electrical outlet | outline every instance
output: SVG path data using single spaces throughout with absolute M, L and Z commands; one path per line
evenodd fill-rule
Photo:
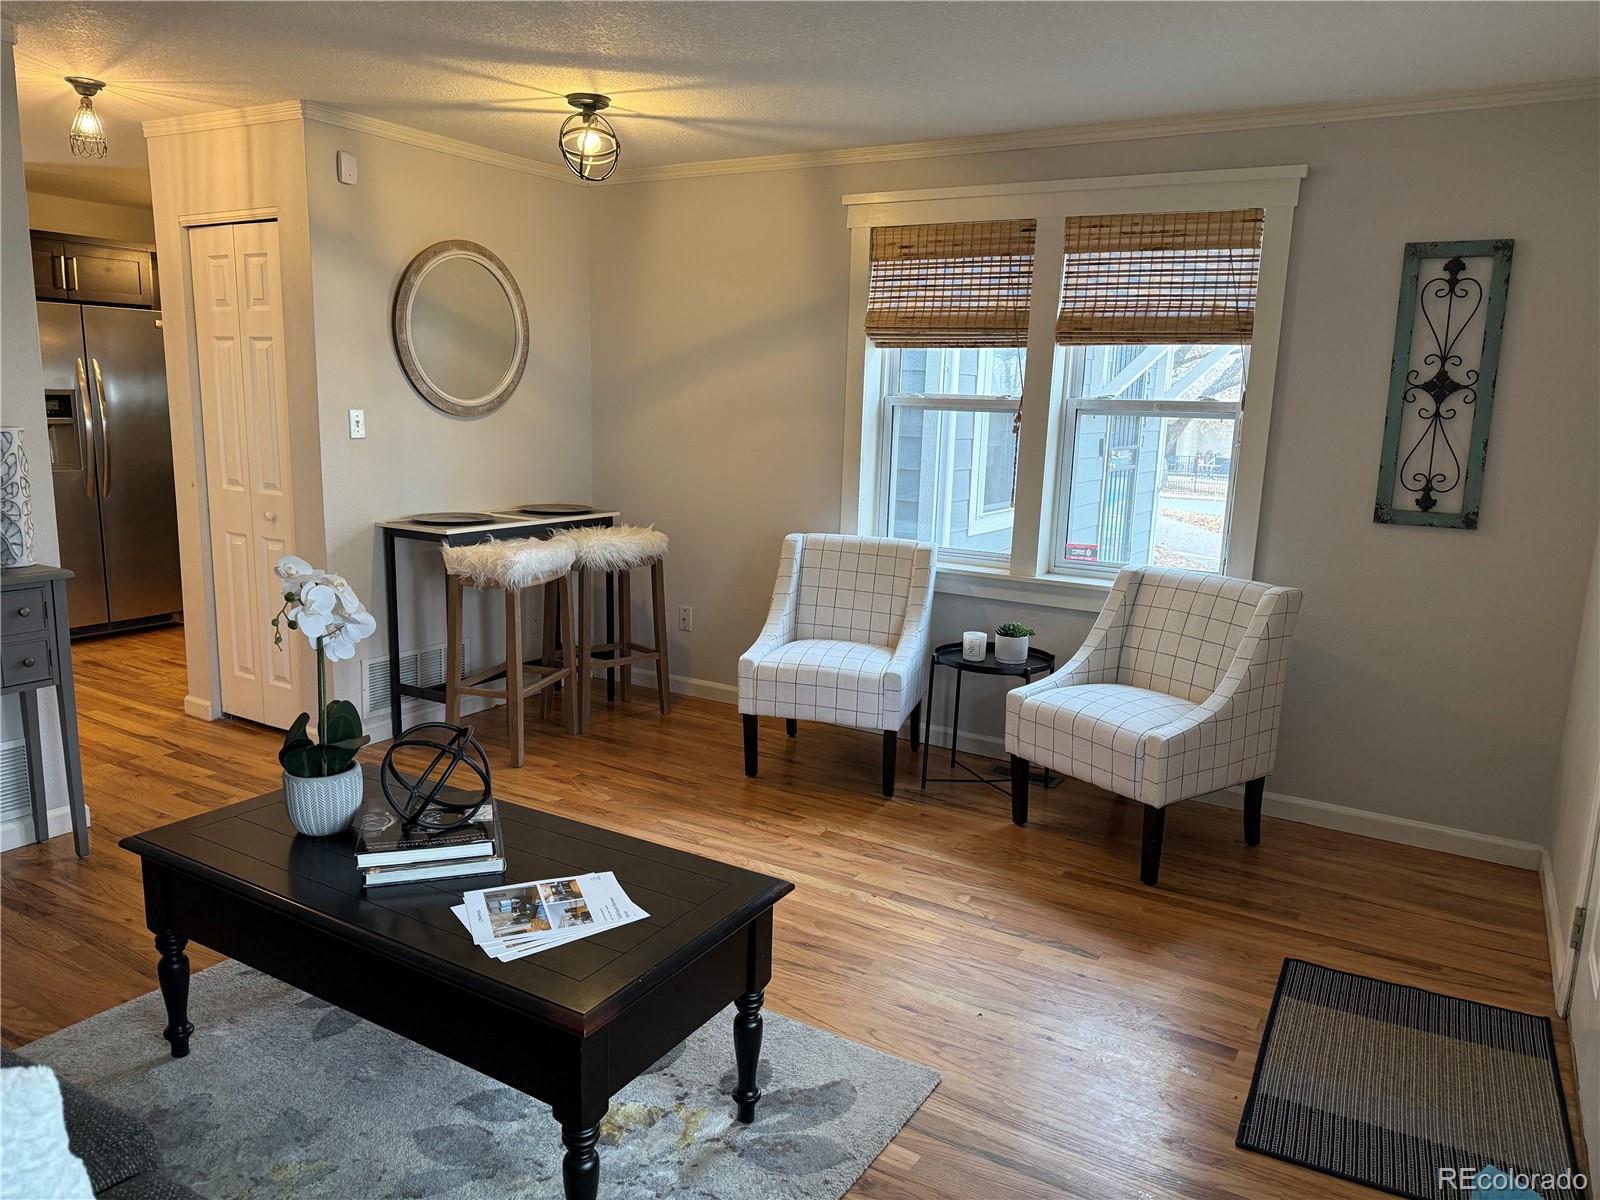
M 349 438 L 354 439 L 364 439 L 366 435 L 366 430 L 364 409 L 351 407 L 348 411 L 349 429 Z
M 692 632 L 693 626 L 693 611 L 691 606 L 684 605 L 679 607 L 678 620 L 678 629 L 683 632 Z

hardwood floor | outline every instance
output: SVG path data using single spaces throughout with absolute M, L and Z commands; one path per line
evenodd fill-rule
M 1006 796 L 979 786 L 915 788 L 919 760 L 902 745 L 897 797 L 880 797 L 877 737 L 805 724 L 791 741 L 779 721 L 762 721 L 761 778 L 743 777 L 739 720 L 730 705 L 684 698 L 663 718 L 650 702 L 596 707 L 590 736 L 568 736 L 561 720 L 530 721 L 525 768 L 509 770 L 498 713 L 480 718 L 503 797 L 793 879 L 798 890 L 779 906 L 770 1008 L 942 1070 L 944 1082 L 855 1187 L 852 1197 L 1183 1197 L 1371 1197 L 1372 1191 L 1235 1149 L 1234 1135 L 1282 958 L 1289 956 L 1553 1016 L 1540 891 L 1535 874 L 1266 818 L 1261 848 L 1244 847 L 1239 813 L 1192 803 L 1170 809 L 1159 890 L 1138 884 L 1139 810 L 1086 788 L 1035 789 L 1030 826 L 1012 826 Z M 77 644 L 75 658 L 94 852 L 79 862 L 65 837 L 3 857 L 3 1041 L 13 1047 L 154 988 L 155 952 L 143 922 L 137 866 L 117 838 L 275 787 L 277 733 L 239 722 L 205 723 L 182 716 L 182 634 L 168 630 Z M 1557 1022 L 1567 1093 L 1575 1096 L 1564 1026 Z M 196 971 L 217 958 L 191 945 Z

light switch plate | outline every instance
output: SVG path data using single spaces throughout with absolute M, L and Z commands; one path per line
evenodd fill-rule
M 348 411 L 349 427 L 349 435 L 351 439 L 364 439 L 366 435 L 365 415 L 364 409 L 351 407 Z

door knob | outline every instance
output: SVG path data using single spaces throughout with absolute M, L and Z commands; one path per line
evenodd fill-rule
M 25 618 L 31 615 L 31 607 L 27 606 L 22 606 L 17 611 L 17 615 L 20 617 Z
M 263 514 L 265 520 L 269 523 L 275 523 L 277 519 L 277 514 L 272 511 L 268 511 Z

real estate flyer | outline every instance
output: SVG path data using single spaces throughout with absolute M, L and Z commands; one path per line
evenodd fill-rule
M 452 909 L 477 944 L 495 959 L 508 961 L 648 917 L 648 913 L 631 901 L 611 871 L 521 883 L 466 892 L 462 904 Z

